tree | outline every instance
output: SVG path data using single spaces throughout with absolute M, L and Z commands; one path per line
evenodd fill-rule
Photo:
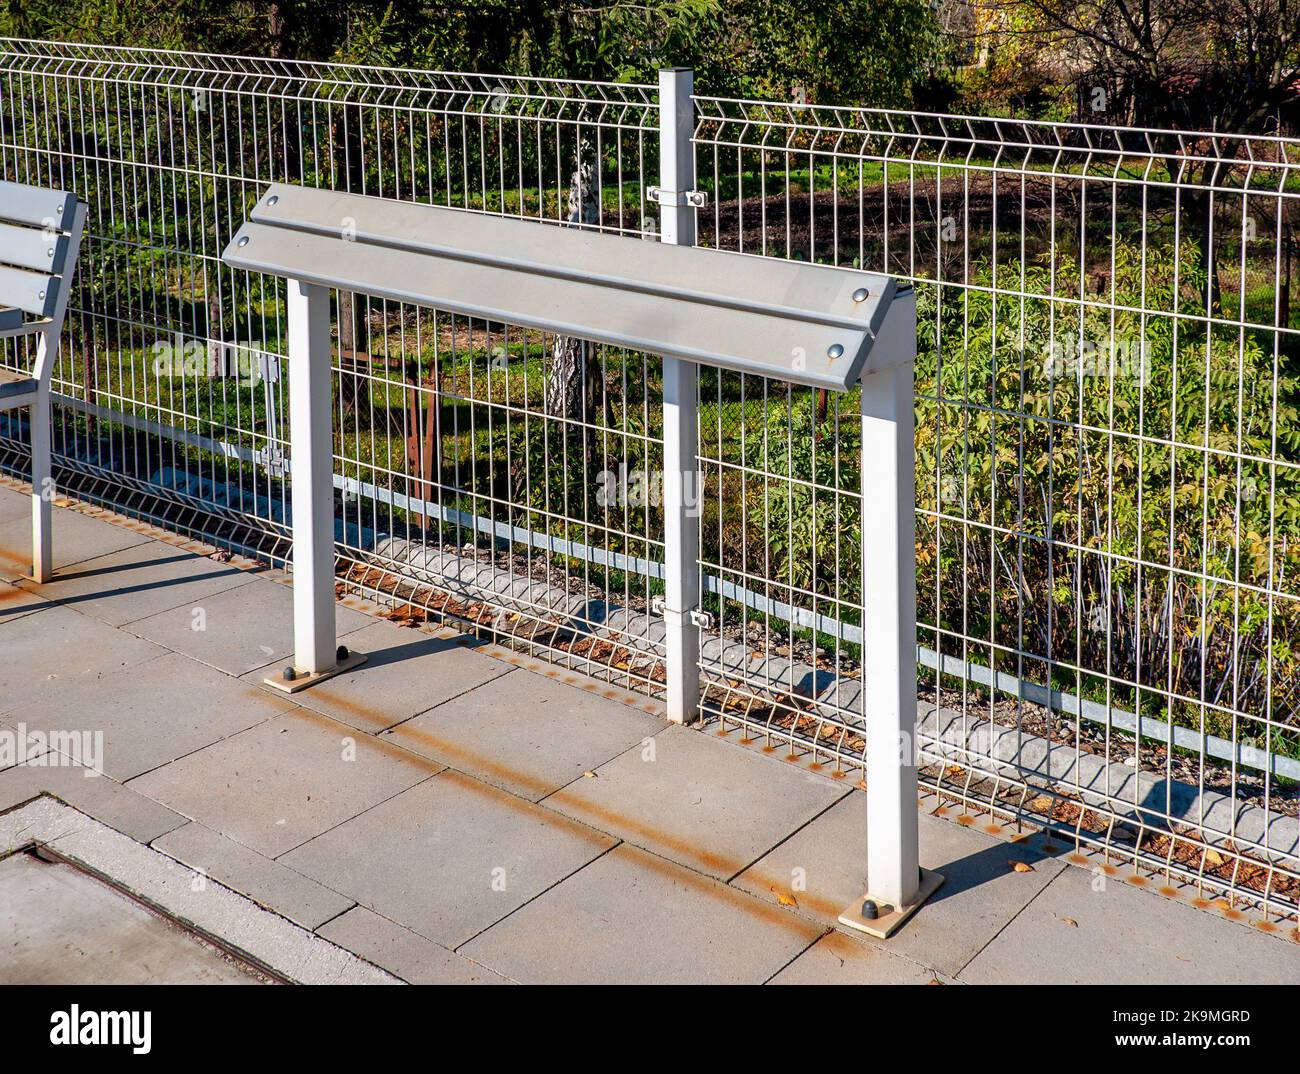
M 1300 78 L 1300 15 L 1292 0 L 1012 0 L 1003 7 L 1028 9 L 1037 16 L 1009 31 L 1026 35 L 1040 47 L 1044 62 L 1057 65 L 1065 83 L 1080 91 L 1088 116 L 1142 126 L 1254 133 L 1271 127 L 1283 109 L 1295 106 Z
M 944 51 L 938 19 L 929 0 L 743 0 L 728 9 L 707 51 L 719 57 L 713 65 L 720 69 L 722 89 L 750 96 L 798 99 L 821 104 L 846 104 L 882 107 L 910 105 L 914 88 L 929 79 L 941 65 Z

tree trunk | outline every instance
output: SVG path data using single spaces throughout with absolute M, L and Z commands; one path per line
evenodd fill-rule
M 98 405 L 98 397 L 94 389 L 95 375 L 95 338 L 97 331 L 95 319 L 91 319 L 90 331 L 86 331 L 85 315 L 79 319 L 81 330 L 79 348 L 74 343 L 74 352 L 80 354 L 82 366 L 81 370 L 85 400 L 93 405 Z M 86 415 L 87 439 L 94 442 L 98 433 L 97 417 L 92 413 Z
M 1279 299 L 1279 325 L 1283 327 L 1290 327 L 1290 305 L 1292 270 L 1292 231 L 1289 223 L 1284 227 L 1282 236 L 1283 248 L 1280 254 L 1283 262 L 1282 283 Z
M 422 407 L 421 365 L 418 360 L 408 363 L 404 375 L 408 381 L 407 396 L 407 455 L 408 471 L 415 479 L 415 495 L 430 504 L 439 498 L 438 489 L 441 478 L 440 435 L 440 419 L 441 389 L 439 364 L 434 359 L 429 386 L 432 390 Z M 430 520 L 427 511 L 420 511 L 417 523 L 423 531 L 428 527 Z
M 340 368 L 340 408 L 344 418 L 353 417 L 357 428 L 369 427 L 369 408 L 362 405 L 369 397 L 359 372 L 368 369 L 368 355 L 358 347 L 358 336 L 368 349 L 367 322 L 368 303 L 364 297 L 347 291 L 339 291 L 337 313 Z M 332 156 L 335 162 L 336 173 L 330 176 L 331 187 L 349 192 L 362 192 L 365 188 L 364 146 L 361 133 L 364 120 L 363 110 L 359 105 L 345 104 L 338 108 L 333 118 L 332 138 L 335 146 Z
M 269 51 L 272 57 L 278 59 L 284 58 L 287 52 L 285 40 L 287 31 L 287 21 L 284 3 L 272 2 L 268 14 L 268 27 Z
M 207 343 L 207 373 L 211 379 L 224 379 L 228 374 L 225 348 L 221 338 L 223 333 L 222 322 L 219 269 L 215 269 L 210 283 L 206 305 L 207 319 L 206 329 Z
M 357 334 L 366 331 L 367 306 L 364 297 L 351 292 L 340 291 L 337 318 L 338 323 L 340 379 L 340 407 L 344 417 L 353 417 L 358 429 L 371 427 L 369 408 L 363 404 L 370 397 L 364 374 L 369 370 L 368 354 L 358 349 Z
M 574 337 L 556 336 L 545 388 L 545 410 L 548 415 L 574 420 L 588 420 L 594 399 L 591 383 L 596 366 L 595 361 L 589 362 L 590 344 Z M 596 164 L 591 144 L 584 138 L 579 142 L 577 163 L 568 193 L 568 223 L 577 226 L 596 226 L 600 220 L 599 194 L 596 179 Z
M 277 164 L 282 168 L 282 179 L 286 182 L 296 182 L 302 177 L 300 117 L 302 112 L 300 103 L 282 97 L 279 101 L 279 116 L 269 116 L 270 173 L 273 177 Z M 292 23 L 296 23 L 294 5 L 281 2 L 272 2 L 268 14 L 268 37 L 269 53 L 272 58 L 283 59 L 289 56 L 289 41 Z M 308 109 L 309 123 L 315 111 Z

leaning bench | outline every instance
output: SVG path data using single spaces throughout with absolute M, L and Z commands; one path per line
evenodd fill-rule
M 872 698 L 866 726 L 869 897 L 858 901 L 839 920 L 882 938 L 898 928 L 943 879 L 919 866 L 915 752 L 916 642 L 913 364 L 916 347 L 915 294 L 887 276 L 622 237 L 356 194 L 277 184 L 266 190 L 221 257 L 234 270 L 286 278 L 295 659 L 270 686 L 293 693 L 355 666 L 363 656 L 336 644 L 331 327 L 331 291 L 361 294 L 662 356 L 664 587 L 667 716 L 685 723 L 698 711 L 700 632 L 709 626 L 699 587 L 698 373 L 700 365 L 756 375 L 801 387 L 860 392 L 863 696 Z
M 38 582 L 49 582 L 52 572 L 51 507 L 54 493 L 51 454 L 51 380 L 86 216 L 86 205 L 69 192 L 10 182 L 0 181 L 0 340 L 37 336 L 37 349 L 30 373 L 0 370 L 0 410 L 30 406 L 33 527 L 32 578 Z

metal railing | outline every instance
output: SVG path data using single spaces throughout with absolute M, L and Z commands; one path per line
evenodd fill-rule
M 68 336 L 56 379 L 60 480 L 74 492 L 281 561 L 287 552 L 283 295 L 273 280 L 240 281 L 217 255 L 266 182 L 289 181 L 657 238 L 658 212 L 645 195 L 659 180 L 660 121 L 688 124 L 703 207 L 695 212 L 700 245 L 859 267 L 911 279 L 918 291 L 917 528 L 922 780 L 940 809 L 1048 822 L 1110 869 L 1126 863 L 1283 918 L 1300 901 L 1300 716 L 1296 691 L 1300 444 L 1296 409 L 1300 319 L 1290 300 L 1300 208 L 1300 143 L 1277 138 L 1156 131 L 694 97 L 694 113 L 661 116 L 656 87 L 377 69 L 9 40 L 0 44 L 0 177 L 76 189 L 92 206 Z M 653 608 L 663 589 L 661 360 L 343 294 L 336 296 L 336 545 L 344 579 L 409 619 L 447 615 L 576 670 L 663 697 L 666 675 L 663 623 Z M 857 400 L 731 373 L 699 377 L 700 565 L 706 623 L 699 652 L 704 716 L 846 778 L 863 762 Z M 16 422 L 0 428 L 7 460 L 20 457 L 26 432 Z

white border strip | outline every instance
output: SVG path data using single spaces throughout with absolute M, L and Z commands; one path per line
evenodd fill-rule
M 253 960 L 292 982 L 306 984 L 401 984 L 400 980 L 351 953 L 265 909 L 207 877 L 195 891 L 197 872 L 153 849 L 135 841 L 52 797 L 44 796 L 0 816 L 0 857 L 34 845 L 43 846 L 224 946 Z

